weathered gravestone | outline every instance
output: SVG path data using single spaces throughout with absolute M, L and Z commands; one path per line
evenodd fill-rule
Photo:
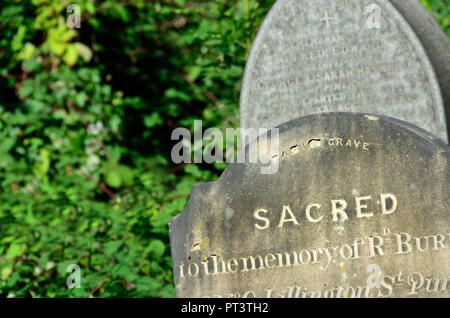
M 417 125 L 447 141 L 444 107 L 439 85 L 431 63 L 420 41 L 406 20 L 388 0 L 278 0 L 269 13 L 262 25 L 254 42 L 247 63 L 241 92 L 240 105 L 241 127 L 261 127 L 270 128 L 295 118 L 311 114 L 333 111 L 352 111 L 376 113 L 404 120 Z M 448 61 L 443 54 L 443 61 Z
M 407 21 L 419 38 L 433 66 L 437 76 L 441 90 L 443 96 L 447 119 L 447 123 L 450 122 L 450 42 L 435 19 L 428 12 L 418 0 L 389 0 L 400 12 Z
M 231 164 L 217 182 L 193 185 L 190 199 L 184 211 L 169 222 L 175 286 L 177 297 L 450 297 L 450 254 L 449 167 L 450 147 L 418 127 L 387 117 L 350 113 L 328 113 L 299 118 L 280 126 L 278 165 L 278 173 L 271 175 L 260 174 L 259 164 Z

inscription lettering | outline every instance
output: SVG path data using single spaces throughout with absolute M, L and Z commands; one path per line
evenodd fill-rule
M 388 237 L 390 230 L 384 227 L 383 236 L 377 235 L 356 238 L 351 244 L 344 244 L 340 246 L 335 246 L 311 248 L 305 248 L 289 252 L 284 251 L 244 257 L 233 257 L 229 259 L 224 259 L 214 254 L 202 261 L 203 267 L 199 267 L 194 261 L 188 264 L 182 262 L 177 266 L 180 279 L 196 278 L 205 275 L 221 275 L 233 273 L 247 273 L 251 271 L 272 270 L 279 268 L 316 265 L 322 271 L 328 270 L 332 265 L 342 261 L 354 261 L 362 258 L 371 259 L 375 257 L 383 257 L 387 255 L 400 255 L 412 253 L 421 253 L 428 251 L 435 253 L 450 250 L 450 233 L 414 237 L 410 234 L 403 232 L 396 233 Z M 409 283 L 412 293 L 425 286 L 429 290 L 440 289 L 436 287 L 436 282 L 432 280 L 428 281 L 412 277 Z M 403 281 L 401 272 L 398 276 L 391 278 L 392 284 L 397 284 Z M 427 248 L 422 243 L 426 240 L 431 241 Z M 439 287 L 445 282 L 439 280 Z M 381 295 L 388 298 L 390 293 Z
M 344 199 L 339 199 L 337 200 L 331 200 L 331 212 L 332 222 L 341 222 L 343 223 L 349 219 L 348 204 Z M 367 211 L 369 202 L 372 200 L 372 196 L 355 196 L 355 204 L 356 218 L 360 219 L 364 218 L 369 219 L 375 216 L 373 211 Z M 380 215 L 385 216 L 390 215 L 396 211 L 398 206 L 398 202 L 396 196 L 390 193 L 386 194 L 382 193 L 378 196 L 380 197 L 381 207 Z M 286 226 L 296 226 L 300 225 L 295 213 L 294 213 L 289 204 L 282 206 L 281 212 L 277 228 L 283 229 Z M 318 223 L 323 221 L 324 215 L 322 209 L 322 204 L 313 202 L 307 205 L 305 209 L 305 219 L 311 223 Z M 265 230 L 269 229 L 271 222 L 268 216 L 271 214 L 269 210 L 261 208 L 258 208 L 252 213 L 256 221 L 254 224 L 255 228 L 259 230 Z M 337 144 L 342 144 L 342 140 L 337 139 Z M 442 244 L 438 240 L 435 245 Z M 315 217 L 312 214 L 313 208 Z
M 419 272 L 415 272 L 410 274 L 405 274 L 401 273 L 390 275 L 383 273 L 380 278 L 380 282 L 379 287 L 371 287 L 366 284 L 362 285 L 344 286 L 338 286 L 316 291 L 308 289 L 305 286 L 293 285 L 277 291 L 273 288 L 266 288 L 260 291 L 247 291 L 242 293 L 244 299 L 250 294 L 254 297 L 277 298 L 376 298 L 383 298 L 392 296 L 395 289 L 406 289 L 409 296 L 419 295 L 423 296 L 427 294 L 444 295 L 450 293 L 450 275 L 444 275 L 436 277 L 431 274 L 425 275 Z M 204 296 L 207 297 L 239 297 L 240 292 L 224 295 Z

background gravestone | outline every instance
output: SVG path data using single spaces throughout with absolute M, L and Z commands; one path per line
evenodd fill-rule
M 450 297 L 450 214 L 448 209 L 450 176 L 449 171 L 449 146 L 418 127 L 387 117 L 350 113 L 328 113 L 299 118 L 280 126 L 278 173 L 271 175 L 260 174 L 259 164 L 231 164 L 217 182 L 193 185 L 190 199 L 184 211 L 169 222 L 175 286 L 177 297 Z
M 271 128 L 289 120 L 309 114 L 333 111 L 355 111 L 381 114 L 411 122 L 427 130 L 446 141 L 448 140 L 441 92 L 432 65 L 419 40 L 409 24 L 391 3 L 386 0 L 279 0 L 272 8 L 262 25 L 255 40 L 247 62 L 240 99 L 241 126 Z M 380 13 L 379 28 L 375 27 L 377 7 Z

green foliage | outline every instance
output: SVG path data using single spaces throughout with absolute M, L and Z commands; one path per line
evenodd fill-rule
M 215 180 L 225 165 L 176 166 L 170 161 L 171 133 L 174 128 L 184 126 L 193 128 L 193 119 L 204 119 L 204 125 L 222 127 L 237 126 L 239 88 L 245 62 L 255 32 L 273 1 L 163 1 L 82 1 L 40 0 L 24 1 L 4 0 L 0 17 L 0 84 L 2 88 L 0 99 L 0 273 L 0 297 L 174 297 L 167 221 L 182 210 L 187 202 L 191 183 Z M 81 289 L 69 289 L 66 285 L 69 264 L 78 264 L 81 269 Z M 69 29 L 65 22 L 73 12 L 65 12 L 70 3 L 76 3 L 81 8 L 81 28 Z
M 175 166 L 170 159 L 172 129 L 188 126 L 193 134 L 193 120 L 203 119 L 203 127 L 236 127 L 238 123 L 238 97 L 244 65 L 256 31 L 274 0 L 195 1 L 99 0 L 2 0 L 0 17 L 0 188 L 0 297 L 174 297 L 167 221 L 182 210 L 187 202 L 191 183 L 216 180 L 226 164 Z M 449 0 L 427 0 L 427 4 L 449 35 Z M 69 289 L 66 285 L 69 264 L 78 264 L 81 269 L 81 289 Z M 65 23 L 72 13 L 65 10 L 73 2 L 81 8 L 81 28 L 69 29 Z

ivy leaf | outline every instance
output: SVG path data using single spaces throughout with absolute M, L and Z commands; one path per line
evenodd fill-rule
M 119 172 L 121 176 L 121 180 L 123 183 L 123 184 L 128 186 L 133 184 L 134 178 L 134 170 L 124 165 L 120 165 L 118 169 Z
M 113 241 L 106 243 L 104 247 L 104 251 L 107 256 L 111 256 L 114 255 L 123 243 L 124 242 L 120 240 L 118 241 Z
M 198 78 L 202 71 L 202 68 L 199 66 L 192 66 L 188 68 L 188 74 L 187 76 L 189 80 L 193 82 L 194 81 Z
M 62 276 L 66 276 L 67 274 L 67 270 L 69 267 L 69 265 L 76 264 L 77 264 L 77 260 L 66 260 L 62 262 L 60 262 L 57 266 L 57 272 Z
M 35 88 L 34 87 L 34 82 L 31 80 L 26 80 L 22 82 L 22 85 L 20 89 L 19 90 L 19 94 L 20 98 L 24 99 L 31 95 L 33 92 Z
M 75 42 L 74 45 L 79 54 L 85 62 L 89 62 L 91 59 L 93 54 L 91 49 L 87 46 L 84 44 L 79 42 Z
M 199 167 L 193 164 L 186 166 L 184 169 L 185 172 L 191 175 L 196 178 L 200 178 L 202 177 L 202 173 Z
M 430 4 L 430 1 L 428 0 L 421 0 L 422 5 L 431 13 L 433 13 L 433 10 Z
M 82 91 L 78 93 L 75 98 L 78 105 L 78 106 L 83 107 L 85 104 L 89 99 L 89 98 L 85 92 L 83 91 Z
M 17 56 L 18 59 L 22 60 L 26 60 L 30 58 L 33 54 L 35 52 L 36 48 L 32 43 L 28 42 L 27 42 L 22 50 Z
M 14 266 L 10 265 L 3 268 L 2 269 L 0 274 L 1 278 L 3 281 L 7 280 L 12 273 L 13 271 L 13 267 Z
M 154 295 L 155 294 L 159 291 L 161 286 L 154 278 L 146 277 L 141 277 L 137 283 L 137 284 L 136 288 L 138 292 L 149 293 Z
M 115 145 L 112 145 L 107 147 L 109 155 L 109 159 L 111 164 L 116 164 L 120 161 L 121 155 L 121 150 L 119 146 Z
M 20 25 L 18 29 L 11 42 L 11 49 L 14 51 L 18 51 L 22 47 L 22 43 L 26 33 L 26 28 L 24 25 Z
M 55 54 L 59 56 L 63 54 L 67 46 L 67 44 L 66 43 L 55 40 L 49 40 L 48 43 L 49 49 Z
M 131 275 L 132 275 L 132 271 L 130 267 L 126 265 L 122 264 L 117 264 L 112 267 L 111 272 L 113 278 L 121 277 L 125 277 L 126 278 Z
M 134 173 L 132 169 L 124 165 L 117 164 L 115 161 L 110 161 L 109 163 L 105 164 L 103 169 L 105 176 L 105 180 L 108 185 L 115 188 L 119 188 L 123 185 L 132 185 L 134 178 Z M 117 160 L 117 157 L 112 157 L 111 160 Z M 114 150 L 111 154 L 115 154 Z M 109 149 L 115 149 L 114 147 Z
M 6 259 L 11 259 L 19 257 L 23 255 L 26 249 L 26 244 L 18 243 L 12 243 L 8 249 L 6 253 Z
M 165 245 L 161 240 L 153 239 L 150 243 L 148 247 L 147 251 L 152 254 L 155 259 L 160 259 L 164 254 L 166 247 L 165 249 Z
M 120 173 L 115 169 L 113 167 L 109 167 L 111 168 L 108 168 L 105 174 L 105 180 L 108 186 L 115 188 L 119 188 L 122 184 L 122 181 Z
M 149 116 L 144 116 L 144 124 L 147 128 L 151 128 L 155 126 L 159 126 L 159 125 L 163 124 L 163 120 L 158 112 L 154 112 Z
M 39 178 L 41 178 L 45 177 L 50 167 L 50 152 L 46 149 L 41 149 L 39 153 L 39 157 L 40 161 L 35 163 L 33 166 L 33 171 L 35 175 Z
M 77 49 L 74 45 L 68 45 L 65 54 L 63 55 L 63 59 L 65 63 L 69 66 L 73 66 L 77 61 L 78 59 L 79 53 Z

